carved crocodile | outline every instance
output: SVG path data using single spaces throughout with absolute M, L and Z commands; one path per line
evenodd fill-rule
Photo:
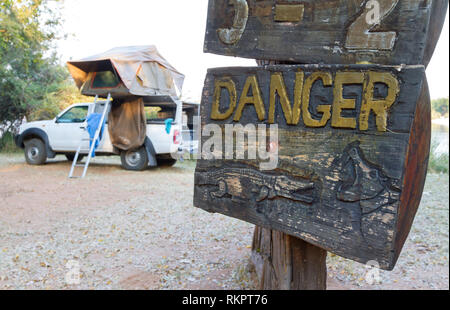
M 274 176 L 265 174 L 251 169 L 227 168 L 211 172 L 199 173 L 196 174 L 198 185 L 207 185 L 218 186 L 218 191 L 210 192 L 211 198 L 222 198 L 228 195 L 234 200 L 252 200 L 258 202 L 279 197 L 310 204 L 314 202 L 315 198 L 311 192 L 315 186 L 313 182 L 301 180 L 296 180 L 286 176 Z

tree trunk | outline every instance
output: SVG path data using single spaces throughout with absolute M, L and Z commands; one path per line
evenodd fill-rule
M 266 290 L 326 290 L 327 271 L 326 262 L 327 252 L 302 240 L 280 232 L 259 227 L 255 227 L 255 231 L 253 240 L 251 261 L 254 265 L 259 281 L 259 289 Z

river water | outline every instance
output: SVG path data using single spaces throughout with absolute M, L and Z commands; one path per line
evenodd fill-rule
M 442 125 L 433 123 L 432 130 L 432 147 L 434 150 L 435 155 L 448 154 L 449 152 L 449 126 Z

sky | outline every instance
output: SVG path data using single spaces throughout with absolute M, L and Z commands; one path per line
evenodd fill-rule
M 159 51 L 167 61 L 186 76 L 183 92 L 183 99 L 198 101 L 200 98 L 207 69 L 215 67 L 242 66 L 255 66 L 255 60 L 221 56 L 203 53 L 203 45 L 206 26 L 208 0 L 65 0 L 65 6 L 63 11 L 64 27 L 64 32 L 70 34 L 68 38 L 58 43 L 58 50 L 63 61 L 79 59 L 108 50 L 113 47 L 139 45 L 156 45 Z M 444 28 L 433 58 L 427 70 L 430 91 L 432 99 L 449 96 L 449 28 L 447 11 L 447 17 Z

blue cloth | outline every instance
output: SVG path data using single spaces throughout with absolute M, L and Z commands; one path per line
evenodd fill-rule
M 170 118 L 166 120 L 165 119 L 166 130 L 167 134 L 170 134 L 172 126 L 172 125 L 174 121 L 174 120 Z
M 90 141 L 90 149 L 92 146 L 93 140 L 95 136 L 95 134 L 100 124 L 101 118 L 102 118 L 102 114 L 98 113 L 92 113 L 94 114 L 90 114 L 87 118 L 87 130 L 89 134 L 91 140 Z M 105 122 L 103 122 L 99 137 L 99 138 L 95 143 L 94 149 L 91 157 L 95 157 L 95 150 L 97 149 L 102 138 L 105 124 Z

